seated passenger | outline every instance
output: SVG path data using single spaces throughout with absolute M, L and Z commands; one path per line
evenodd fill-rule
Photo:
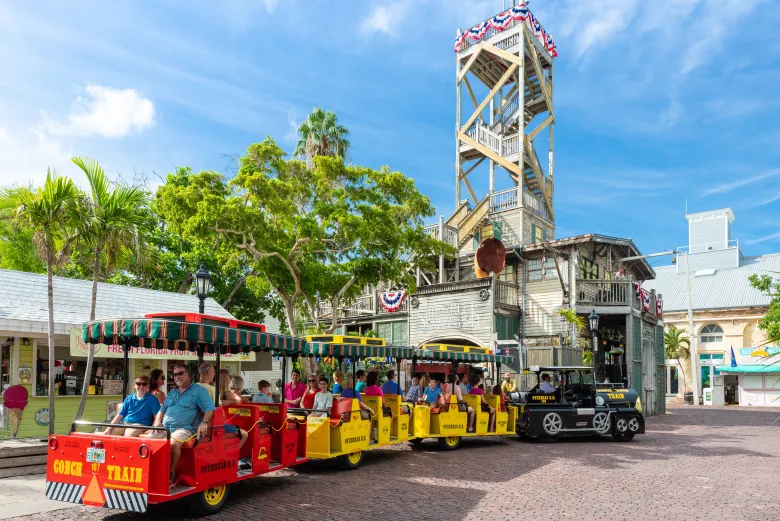
M 430 379 L 428 387 L 424 389 L 422 400 L 432 406 L 438 406 L 442 392 L 435 377 Z
M 444 388 L 443 397 L 443 401 L 445 404 L 450 402 L 453 391 L 453 387 L 456 399 L 459 404 L 468 404 L 463 398 L 461 386 L 455 384 L 456 377 L 453 373 L 447 376 L 447 383 Z M 474 428 L 475 412 L 473 407 L 466 405 L 466 409 L 468 416 L 467 432 L 474 432 Z
M 213 402 L 214 401 L 215 395 L 214 381 L 215 375 L 215 368 L 210 362 L 203 362 L 199 367 L 199 380 L 198 384 L 205 388 L 208 392 Z
M 400 395 L 400 389 L 399 384 L 395 382 L 395 371 L 391 369 L 387 373 L 387 382 L 384 383 L 381 388 L 384 395 Z
M 313 409 L 320 410 L 327 410 L 327 412 L 318 413 L 320 417 L 328 417 L 330 416 L 333 400 L 333 394 L 328 389 L 328 379 L 323 375 L 319 380 L 319 392 L 314 395 Z
M 124 400 L 120 406 L 117 414 L 112 420 L 111 424 L 133 424 L 150 426 L 154 420 L 155 415 L 160 411 L 160 404 L 157 398 L 148 392 L 150 380 L 148 376 L 143 375 L 135 378 L 135 383 L 136 393 L 130 395 Z M 132 428 L 118 429 L 117 435 L 137 437 L 144 433 L 146 429 Z M 109 427 L 103 433 L 108 435 L 113 434 L 113 427 Z
M 376 413 L 368 406 L 362 402 L 362 399 L 359 392 L 356 391 L 352 388 L 353 384 L 353 378 L 349 377 L 346 382 L 346 388 L 342 389 L 341 398 L 354 398 L 358 399 L 359 403 L 361 409 L 369 411 L 372 415 Z
M 368 373 L 366 379 L 366 386 L 362 393 L 366 396 L 376 396 L 383 397 L 383 391 L 381 387 L 377 385 L 379 377 L 378 372 L 373 370 Z
M 421 400 L 423 394 L 423 390 L 419 384 L 420 382 L 419 378 L 416 376 L 412 378 L 412 382 L 405 396 L 405 400 L 414 403 L 416 403 Z
M 261 380 L 258 384 L 259 394 L 254 395 L 252 399 L 252 403 L 272 403 L 273 401 L 271 394 L 271 383 L 265 380 Z
M 243 387 L 243 378 L 237 376 L 231 377 L 228 369 L 220 369 L 220 380 L 219 384 L 220 390 L 220 405 L 223 406 L 243 403 L 243 398 L 239 392 Z M 231 418 L 228 417 L 224 426 L 224 431 L 226 434 L 231 433 L 238 433 L 240 440 L 240 448 L 245 443 L 248 438 L 248 432 L 228 423 Z
M 300 371 L 294 368 L 291 372 L 291 382 L 286 383 L 284 389 L 284 403 L 285 403 L 292 407 L 300 407 L 302 397 L 306 389 L 306 385 L 300 382 Z
M 488 431 L 495 431 L 495 409 L 486 402 L 484 395 L 484 391 L 479 385 L 472 388 L 470 392 L 471 395 L 477 395 L 481 396 L 481 403 L 483 411 L 489 412 L 490 414 Z
M 164 401 L 166 396 L 164 391 L 165 383 L 165 376 L 164 372 L 160 369 L 153 369 L 149 376 L 150 380 L 150 388 L 149 392 L 158 399 L 161 406 Z
M 333 377 L 334 383 L 332 391 L 333 395 L 341 394 L 343 388 L 344 376 L 344 372 L 339 370 L 333 373 Z
M 193 438 L 209 436 L 215 408 L 213 401 L 204 387 L 193 383 L 186 364 L 177 364 L 173 370 L 174 381 L 177 387 L 171 389 L 155 418 L 153 426 L 162 426 L 170 431 L 170 448 L 171 456 L 170 470 L 172 485 L 175 480 L 175 469 L 178 462 L 183 444 Z M 150 431 L 149 437 L 166 439 L 166 431 Z
M 470 383 L 470 378 L 468 374 L 469 373 L 464 373 L 464 374 L 461 379 L 461 389 L 464 394 L 469 394 L 473 386 Z
M 307 380 L 307 387 L 303 394 L 301 401 L 301 408 L 308 409 L 312 409 L 315 401 L 315 396 L 319 391 L 317 384 L 317 377 L 314 375 L 310 375 Z
M 362 370 L 358 370 L 356 373 L 357 382 L 354 388 L 356 392 L 363 392 L 366 386 L 366 371 Z
M 541 392 L 546 393 L 553 393 L 556 391 L 556 387 L 551 383 L 551 379 L 550 374 L 544 373 L 541 375 L 542 381 L 540 387 Z
M 502 410 L 506 409 L 505 408 L 505 403 L 510 399 L 507 395 L 503 390 L 502 385 L 496 384 L 492 390 L 492 394 L 500 397 L 500 405 Z

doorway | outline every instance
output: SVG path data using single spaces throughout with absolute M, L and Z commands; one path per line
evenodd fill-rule
M 738 379 L 738 375 L 724 375 L 724 400 L 726 405 L 739 405 Z

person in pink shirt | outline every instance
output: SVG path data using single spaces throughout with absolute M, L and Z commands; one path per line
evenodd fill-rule
M 381 388 L 378 384 L 378 372 L 373 370 L 367 373 L 366 380 L 366 386 L 362 393 L 366 396 L 376 396 L 383 397 L 383 392 Z
M 453 386 L 454 388 L 454 392 L 458 404 L 464 404 L 468 414 L 468 423 L 467 432 L 474 432 L 474 427 L 475 413 L 473 408 L 467 405 L 467 402 L 463 399 L 462 390 L 459 385 L 454 384 L 456 378 L 454 374 L 449 374 L 447 377 L 447 382 L 444 386 L 443 395 L 443 403 L 449 404 L 453 393 Z
M 285 386 L 284 393 L 285 403 L 294 407 L 300 407 L 302 398 L 306 390 L 306 385 L 300 381 L 300 371 L 297 369 L 293 369 L 291 373 L 291 382 L 288 382 Z
M 478 386 L 474 386 L 471 390 L 469 394 L 474 395 L 481 395 L 481 403 L 483 412 L 489 411 L 490 414 L 489 427 L 488 431 L 495 431 L 495 409 L 486 402 L 484 395 L 484 390 Z

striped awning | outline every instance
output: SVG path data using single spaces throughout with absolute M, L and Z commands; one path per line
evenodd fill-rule
M 199 344 L 212 348 L 218 345 L 224 345 L 227 351 L 232 353 L 256 351 L 272 351 L 291 354 L 302 353 L 306 344 L 305 339 L 250 330 L 197 323 L 143 318 L 141 319 L 116 319 L 88 322 L 83 324 L 83 339 L 85 343 L 121 345 L 127 344 L 132 347 L 156 348 L 174 350 L 195 351 Z
M 457 361 L 468 362 L 482 362 L 508 364 L 514 363 L 514 358 L 511 356 L 476 353 L 469 353 L 446 351 L 435 351 L 431 350 L 417 349 L 414 353 L 415 358 L 419 360 Z
M 331 343 L 309 342 L 304 348 L 304 355 L 324 357 L 396 358 L 401 359 L 411 359 L 413 355 L 414 349 L 407 347 L 363 345 Z

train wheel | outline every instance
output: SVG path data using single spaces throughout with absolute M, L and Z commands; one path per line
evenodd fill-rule
M 191 496 L 190 506 L 196 516 L 204 516 L 214 514 L 220 510 L 226 502 L 229 495 L 229 485 L 221 485 L 200 492 Z
M 563 427 L 563 422 L 561 417 L 558 413 L 551 412 L 546 415 L 543 419 L 542 424 L 544 431 L 550 436 L 557 436 Z
M 458 448 L 461 441 L 461 437 L 455 436 L 447 437 L 438 438 L 439 447 L 444 450 L 454 450 Z
M 359 467 L 363 459 L 363 451 L 359 451 L 344 455 L 339 457 L 339 465 L 342 470 L 351 470 L 355 469 Z

